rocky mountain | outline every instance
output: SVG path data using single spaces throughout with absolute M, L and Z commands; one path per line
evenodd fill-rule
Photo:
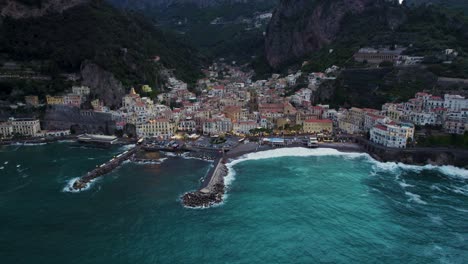
M 18 19 L 18 18 L 37 17 L 42 16 L 48 13 L 62 12 L 68 9 L 76 6 L 82 4 L 89 2 L 91 0 L 2 0 L 0 3 L 0 15 L 6 17 L 4 16 L 12 17 Z
M 9 64 L 15 65 L 14 74 L 24 77 L 19 80 L 0 80 L 8 84 L 0 83 L 0 87 L 5 87 L 10 92 L 1 92 L 7 100 L 19 100 L 22 95 L 30 93 L 42 95 L 57 93 L 64 89 L 69 88 L 69 84 L 61 84 L 64 74 L 74 74 L 82 77 L 81 81 L 90 86 L 97 97 L 102 97 L 108 106 L 117 107 L 120 103 L 120 97 L 125 90 L 134 85 L 147 84 L 157 90 L 163 88 L 165 78 L 161 72 L 166 69 L 171 69 L 178 78 L 188 82 L 194 82 L 199 76 L 200 58 L 195 50 L 181 42 L 177 37 L 157 29 L 153 23 L 144 17 L 128 12 L 121 11 L 100 0 L 87 1 L 75 0 L 70 1 L 50 0 L 8 0 L 7 5 L 3 5 L 0 26 L 0 65 Z M 39 74 L 48 78 L 39 81 L 29 77 Z M 0 67 L 2 73 L 8 69 Z M 33 87 L 42 87 L 34 91 Z
M 466 12 L 468 15 L 468 1 L 464 0 L 406 0 L 406 3 L 410 5 L 421 5 L 421 4 L 425 5 L 430 4 L 435 5 L 439 5 L 447 8 L 451 8 L 457 10 L 462 10 Z
M 444 9 L 437 5 L 427 5 L 415 7 L 408 4 L 400 4 L 400 1 L 384 0 L 317 0 L 313 1 L 303 0 L 282 0 L 275 11 L 268 27 L 265 43 L 265 55 L 267 63 L 274 68 L 278 68 L 291 62 L 297 62 L 305 58 L 321 70 L 325 67 L 329 67 L 331 63 L 343 63 L 348 60 L 357 49 L 364 46 L 386 46 L 399 45 L 410 47 L 406 52 L 416 55 L 434 55 L 442 50 L 451 48 L 460 51 L 466 51 L 467 19 L 462 13 Z
M 211 7 L 224 4 L 249 3 L 247 2 L 261 2 L 272 1 L 270 0 L 143 0 L 139 1 L 127 0 L 108 0 L 112 3 L 118 6 L 129 8 L 137 8 L 160 7 L 168 7 L 178 5 L 192 4 L 201 7 Z
M 222 57 L 228 60 L 234 60 L 240 63 L 249 62 L 254 55 L 264 53 L 262 48 L 264 39 L 263 34 L 270 19 L 272 10 L 277 6 L 278 0 L 142 0 L 138 1 L 122 0 L 107 0 L 119 8 L 136 10 L 156 20 L 159 27 L 177 33 L 190 44 L 198 49 L 206 56 L 214 59 Z
M 267 59 L 271 67 L 277 67 L 291 60 L 299 58 L 309 53 L 320 49 L 335 39 L 342 26 L 341 21 L 349 14 L 358 14 L 363 12 L 381 1 L 369 0 L 319 0 L 315 1 L 305 0 L 282 0 L 274 13 L 267 30 L 265 51 Z

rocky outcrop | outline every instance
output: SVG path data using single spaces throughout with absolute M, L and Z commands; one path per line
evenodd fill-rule
M 316 51 L 328 44 L 335 39 L 341 28 L 341 23 L 345 16 L 349 14 L 359 14 L 381 1 L 371 0 L 319 0 L 315 1 L 305 0 L 282 0 L 274 13 L 267 30 L 265 46 L 266 57 L 271 67 L 276 68 L 285 63 L 292 60 L 297 59 L 311 52 Z
M 138 1 L 130 0 L 107 0 L 117 6 L 128 8 L 137 8 L 139 9 L 149 7 L 169 7 L 174 5 L 189 4 L 194 4 L 200 7 L 209 7 L 218 5 L 223 4 L 244 3 L 253 2 L 259 2 L 272 1 L 270 0 L 142 0 Z
M 0 3 L 0 12 L 1 16 L 8 17 L 12 17 L 16 19 L 22 18 L 37 17 L 42 16 L 49 13 L 58 12 L 62 12 L 68 9 L 81 4 L 89 2 L 91 0 L 47 0 L 37 1 L 37 3 L 31 3 L 27 4 L 26 5 L 27 1 L 10 0 L 2 0 Z
M 228 174 L 228 169 L 222 162 L 222 160 L 219 160 L 212 174 L 207 177 L 204 181 L 208 181 L 205 187 L 197 191 L 184 194 L 182 198 L 182 202 L 185 206 L 194 208 L 197 207 L 208 207 L 222 202 L 225 191 L 224 177 Z
M 122 84 L 112 73 L 105 70 L 96 64 L 89 62 L 83 62 L 81 69 L 82 84 L 91 88 L 91 96 L 102 100 L 106 106 L 113 108 L 119 107 L 121 103 L 121 99 L 125 94 L 125 89 Z

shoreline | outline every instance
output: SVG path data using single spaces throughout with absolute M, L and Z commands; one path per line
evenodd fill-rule
M 226 154 L 225 157 L 221 157 L 214 161 L 214 166 L 205 177 L 200 187 L 195 191 L 184 193 L 181 198 L 181 200 L 184 206 L 190 208 L 207 208 L 223 203 L 226 190 L 225 178 L 230 172 L 227 164 L 232 162 L 248 154 L 277 149 L 298 148 L 298 147 L 307 149 L 304 145 L 299 143 L 278 147 L 273 147 L 265 145 L 261 146 L 256 143 L 250 143 L 237 146 Z M 340 143 L 332 144 L 328 143 L 315 149 L 326 148 L 332 148 L 345 153 L 365 153 L 364 149 L 355 143 Z
M 197 191 L 184 193 L 181 200 L 184 206 L 190 208 L 208 208 L 219 204 L 223 202 L 225 196 L 225 192 L 226 187 L 224 178 L 229 175 L 231 169 L 228 165 L 236 161 L 249 154 L 263 152 L 271 150 L 278 150 L 292 148 L 315 149 L 333 149 L 343 153 L 349 153 L 366 154 L 376 161 L 384 163 L 389 162 L 399 163 L 407 165 L 420 166 L 430 165 L 435 166 L 451 166 L 462 169 L 466 169 L 468 168 L 458 167 L 451 164 L 432 164 L 428 162 L 426 163 L 404 162 L 397 160 L 386 160 L 378 155 L 378 154 L 368 150 L 362 145 L 358 143 L 320 143 L 317 148 L 308 148 L 302 144 L 297 143 L 288 145 L 286 146 L 274 147 L 266 145 L 259 145 L 256 143 L 248 143 L 246 144 L 238 145 L 226 154 L 224 158 L 220 158 L 215 165 L 215 169 L 210 171 L 205 177 L 201 187 Z M 220 172 L 216 171 L 219 164 L 222 164 L 222 168 Z M 212 183 L 213 179 L 215 184 L 210 188 L 206 187 Z

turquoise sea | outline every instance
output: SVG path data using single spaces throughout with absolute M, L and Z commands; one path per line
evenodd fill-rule
M 66 192 L 70 181 L 122 151 L 122 147 L 106 150 L 72 148 L 67 142 L 39 146 L 14 146 L 0 147 L 0 258 L 1 264 L 34 263 L 288 263 L 468 263 L 468 171 L 451 167 L 422 167 L 376 162 L 364 154 L 345 154 L 329 149 L 287 149 L 256 153 L 229 164 L 228 191 L 224 204 L 208 209 L 187 209 L 181 205 L 179 198 L 184 192 L 196 189 L 212 164 L 204 161 L 174 157 L 170 157 L 159 164 L 146 165 L 126 163 L 112 173 L 94 182 L 88 190 L 77 193 Z

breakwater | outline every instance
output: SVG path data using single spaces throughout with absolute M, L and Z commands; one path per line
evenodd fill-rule
M 72 188 L 76 190 L 80 190 L 86 188 L 89 183 L 93 180 L 110 172 L 119 166 L 125 161 L 132 158 L 139 149 L 139 145 L 134 147 L 116 156 L 107 162 L 101 165 L 96 167 L 96 168 L 80 178 L 73 183 Z
M 182 200 L 183 204 L 188 207 L 208 207 L 222 202 L 225 191 L 224 177 L 228 174 L 228 169 L 224 163 L 224 159 L 220 158 L 214 162 L 214 166 L 209 172 L 202 185 L 200 189 L 194 192 L 190 192 L 183 195 Z

